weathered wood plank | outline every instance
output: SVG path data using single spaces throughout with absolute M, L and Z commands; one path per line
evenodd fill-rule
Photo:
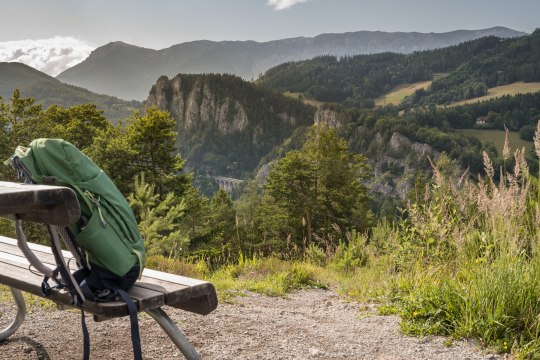
M 28 247 L 35 252 L 40 252 L 48 254 L 52 254 L 52 252 L 51 247 L 29 242 Z M 0 243 L 3 243 L 17 247 L 18 247 L 16 239 L 11 238 L 3 236 L 0 235 Z M 66 258 L 71 258 L 72 254 L 68 251 L 64 250 L 62 250 L 63 256 Z
M 188 286 L 193 286 L 200 285 L 208 282 L 205 281 L 191 278 L 178 275 L 162 272 L 150 269 L 145 269 L 143 273 L 146 277 L 153 278 L 165 281 L 172 283 L 182 284 Z
M 72 189 L 65 187 L 42 185 L 19 184 L 0 181 L 0 196 L 2 200 L 0 203 L 0 216 L 6 217 L 10 217 L 15 214 L 22 219 L 56 225 L 66 226 L 75 222 L 80 218 L 80 210 L 78 201 L 75 193 Z

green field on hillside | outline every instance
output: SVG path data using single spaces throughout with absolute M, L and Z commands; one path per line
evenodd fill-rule
M 453 103 L 447 106 L 457 106 L 479 102 L 501 97 L 505 95 L 515 95 L 519 94 L 532 93 L 540 91 L 540 82 L 532 82 L 528 83 L 520 82 L 515 82 L 517 83 L 490 88 L 485 96 L 474 98 Z M 427 89 L 433 81 L 427 81 L 410 84 L 401 84 L 388 93 L 375 99 L 375 106 L 382 106 L 391 104 L 398 105 L 408 96 L 413 95 L 416 90 L 421 89 Z M 438 79 L 446 74 L 436 74 L 434 78 Z
M 512 84 L 500 86 L 488 89 L 488 93 L 484 96 L 476 98 L 461 101 L 453 103 L 448 106 L 457 106 L 479 102 L 496 98 L 501 97 L 505 95 L 515 95 L 529 93 L 534 93 L 540 91 L 540 82 L 533 82 L 527 83 L 521 82 L 517 82 Z
M 407 96 L 413 95 L 416 90 L 428 88 L 431 85 L 432 81 L 439 79 L 447 75 L 447 73 L 434 73 L 434 80 L 420 82 L 409 84 L 403 84 L 399 85 L 393 89 L 388 93 L 382 96 L 375 99 L 375 106 L 382 106 L 391 104 L 395 105 L 399 105 Z
M 319 107 L 325 103 L 323 102 L 317 101 L 312 99 L 308 99 L 304 98 L 303 102 L 306 104 L 313 106 L 318 108 Z M 295 93 L 287 91 L 282 94 L 288 97 L 291 97 L 296 99 L 304 95 L 301 93 Z
M 413 94 L 416 90 L 421 89 L 425 89 L 431 85 L 432 81 L 427 81 L 410 84 L 402 84 L 396 87 L 389 93 L 375 99 L 375 106 L 382 106 L 391 104 L 395 105 L 399 105 L 404 98 Z
M 477 138 L 484 144 L 490 142 L 494 144 L 500 155 L 503 149 L 505 136 L 505 132 L 501 130 L 477 129 L 461 129 L 460 132 L 466 135 L 472 136 Z M 509 142 L 512 153 L 518 148 L 524 147 L 528 149 L 532 148 L 533 144 L 532 142 L 521 139 L 518 132 L 509 132 Z

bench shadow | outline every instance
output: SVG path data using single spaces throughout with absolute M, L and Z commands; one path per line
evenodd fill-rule
M 49 360 L 51 359 L 49 355 L 43 345 L 37 342 L 29 337 L 25 336 L 21 336 L 23 337 L 16 337 L 10 338 L 0 342 L 0 345 L 10 343 L 21 342 L 27 345 L 28 345 L 34 350 L 36 354 L 36 358 L 42 360 Z

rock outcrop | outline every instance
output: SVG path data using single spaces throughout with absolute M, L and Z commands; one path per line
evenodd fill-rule
M 314 109 L 297 100 L 263 89 L 236 76 L 215 74 L 201 75 L 180 74 L 171 79 L 162 75 L 153 86 L 145 104 L 146 108 L 154 106 L 169 112 L 176 121 L 177 145 L 181 154 L 187 161 L 189 167 L 204 168 L 204 172 L 209 174 L 239 178 L 254 170 L 263 156 L 289 136 L 296 127 L 313 124 Z
M 170 80 L 165 76 L 161 76 L 154 86 L 146 102 L 147 107 L 154 106 L 168 111 L 177 121 L 177 127 L 178 131 L 185 131 L 197 126 L 210 127 L 214 127 L 218 129 L 220 134 L 231 134 L 235 132 L 240 132 L 246 129 L 248 122 L 246 110 L 239 101 L 230 97 L 226 97 L 222 98 L 215 95 L 210 84 L 201 78 L 196 80 L 195 83 L 186 90 L 182 88 L 182 77 L 178 76 Z

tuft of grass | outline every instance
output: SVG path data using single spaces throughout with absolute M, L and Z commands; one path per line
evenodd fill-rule
M 293 290 L 307 287 L 326 288 L 327 284 L 321 281 L 318 275 L 323 269 L 319 267 L 305 262 L 296 262 L 286 261 L 275 258 L 260 258 L 254 257 L 250 259 L 246 259 L 241 256 L 238 263 L 226 266 L 215 271 L 210 277 L 210 281 L 212 281 L 216 287 L 220 298 L 226 301 L 230 301 L 234 296 L 241 295 L 243 291 L 250 291 L 259 293 L 270 296 L 284 296 Z
M 146 267 L 152 269 L 156 270 L 170 273 L 189 277 L 200 278 L 204 278 L 208 275 L 209 271 L 203 260 L 195 264 L 183 261 L 182 259 L 172 258 L 167 257 L 160 255 L 153 255 L 147 257 Z
M 50 309 L 56 308 L 56 304 L 50 300 L 26 292 L 22 292 L 24 298 L 26 303 L 27 308 L 27 312 L 31 312 L 33 308 L 37 308 L 35 307 Z M 8 286 L 0 285 L 0 303 L 14 303 L 13 298 Z
M 477 338 L 485 345 L 504 353 L 512 352 L 521 358 L 537 358 L 540 347 L 540 259 L 539 243 L 540 213 L 537 205 L 540 199 L 535 193 L 522 150 L 514 153 L 514 168 L 512 172 L 500 170 L 502 182 L 496 183 L 494 179 L 495 170 L 488 156 L 484 154 L 485 177 L 473 183 L 464 177 L 454 184 L 434 165 L 434 184 L 427 186 L 422 197 L 407 207 L 407 220 L 399 226 L 398 247 L 392 252 L 397 266 L 386 296 L 386 305 L 380 310 L 384 313 L 396 312 L 402 317 L 401 327 L 405 333 L 415 335 L 437 334 L 449 335 L 453 338 Z M 509 160 L 511 153 L 506 151 L 505 161 Z M 443 247 L 433 248 L 437 244 L 448 244 Z

